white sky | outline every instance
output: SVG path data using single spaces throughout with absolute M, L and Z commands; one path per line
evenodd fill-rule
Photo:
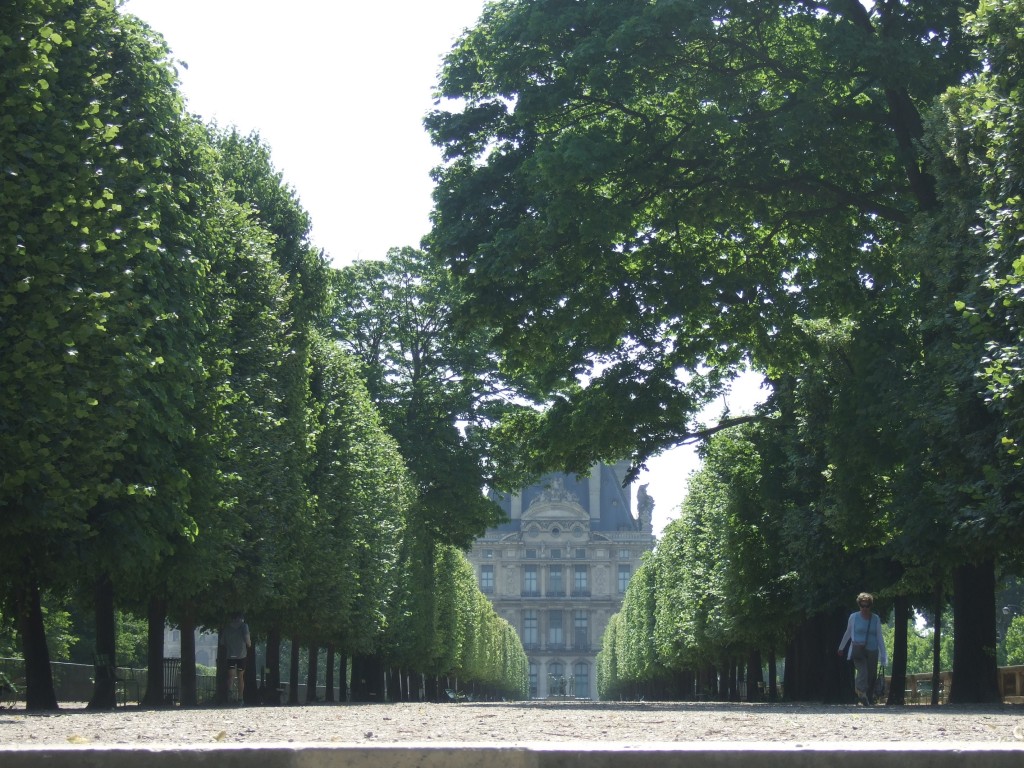
M 175 58 L 188 64 L 178 69 L 190 112 L 246 133 L 255 129 L 272 151 L 273 162 L 313 219 L 312 239 L 339 267 L 358 258 L 382 258 L 390 247 L 416 246 L 429 229 L 432 183 L 428 173 L 441 160 L 421 124 L 433 104 L 433 92 L 442 58 L 463 30 L 476 24 L 485 0 L 182 0 L 127 0 L 121 10 L 138 16 L 166 38 Z M 692 450 L 680 448 L 649 462 L 650 471 L 639 478 L 655 501 L 654 526 L 658 534 L 683 500 L 687 477 L 700 465 Z M 757 397 L 757 380 L 744 380 L 730 403 L 734 414 L 747 409 Z

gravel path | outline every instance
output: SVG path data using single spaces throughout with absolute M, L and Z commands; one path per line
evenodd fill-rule
M 809 743 L 854 741 L 947 742 L 1024 742 L 1024 707 L 919 707 L 866 709 L 849 706 L 713 704 L 701 703 L 576 703 L 525 702 L 519 703 L 408 704 L 367 705 L 327 704 L 298 707 L 208 708 L 188 710 L 148 710 L 129 707 L 113 712 L 95 713 L 72 707 L 53 714 L 28 714 L 21 710 L 0 710 L 0 746 L 76 744 L 133 744 L 274 743 L 297 742 L 347 744 L 426 742 L 482 743 L 589 742 L 643 743 L 716 741 Z

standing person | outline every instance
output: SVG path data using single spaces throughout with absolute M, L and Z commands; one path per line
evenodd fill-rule
M 844 647 L 848 642 L 847 659 L 853 661 L 856 670 L 855 687 L 856 694 L 860 703 L 866 705 L 874 705 L 874 690 L 879 659 L 883 666 L 888 665 L 887 653 L 882 632 L 880 617 L 872 611 L 873 597 L 870 593 L 862 592 L 857 597 L 858 610 L 850 615 L 847 627 L 839 646 L 837 654 L 842 656 Z
M 245 668 L 247 661 L 248 650 L 251 645 L 251 641 L 249 629 L 241 613 L 237 613 L 232 616 L 231 620 L 221 633 L 221 641 L 224 646 L 227 666 L 227 686 L 230 693 L 232 680 L 237 678 L 238 702 L 244 701 Z

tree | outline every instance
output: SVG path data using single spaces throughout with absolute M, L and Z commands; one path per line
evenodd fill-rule
M 39 612 L 39 585 L 73 583 L 84 576 L 79 566 L 84 561 L 106 605 L 97 651 L 111 662 L 114 656 L 112 585 L 122 575 L 167 553 L 170 538 L 188 530 L 187 480 L 177 446 L 188 439 L 191 387 L 203 376 L 197 341 L 203 325 L 199 312 L 204 264 L 182 248 L 190 225 L 190 148 L 184 139 L 188 123 L 164 46 L 137 23 L 119 17 L 111 1 L 89 3 L 25 0 L 5 7 L 3 98 L 0 143 L 4 168 L 1 304 L 6 319 L 0 337 L 4 473 L 4 582 L 22 620 L 31 708 L 54 708 Z M 101 673 L 97 704 L 113 706 L 113 682 Z M 119 533 L 132 535 L 133 546 L 124 549 Z
M 989 53 L 974 49 L 975 27 L 962 23 L 963 2 L 707 3 L 530 3 L 508 0 L 489 6 L 478 26 L 464 34 L 445 62 L 439 92 L 457 105 L 426 118 L 433 140 L 446 154 L 439 169 L 429 251 L 465 281 L 464 323 L 493 332 L 506 371 L 530 376 L 545 410 L 532 420 L 519 419 L 519 434 L 552 464 L 580 471 L 595 459 L 630 455 L 636 467 L 662 448 L 709 435 L 731 422 L 701 426 L 694 417 L 740 367 L 750 363 L 776 383 L 799 385 L 814 375 L 800 349 L 809 327 L 852 324 L 856 336 L 898 326 L 916 365 L 889 381 L 885 398 L 902 412 L 879 423 L 883 431 L 903 430 L 883 455 L 895 474 L 867 453 L 815 451 L 821 467 L 837 466 L 831 501 L 851 501 L 862 480 L 888 478 L 902 483 L 894 532 L 911 542 L 911 530 L 958 531 L 939 545 L 951 554 L 963 685 L 963 701 L 990 699 L 993 568 L 1005 541 L 994 529 L 1015 524 L 1017 480 L 993 453 L 1000 425 L 970 382 L 972 352 L 965 352 L 966 333 L 949 316 L 980 264 L 970 236 L 975 186 L 933 147 L 954 147 L 954 141 L 926 141 L 926 112 L 941 96 L 978 76 Z M 1011 9 L 992 29 L 1013 29 Z M 909 505 L 913 498 L 941 501 L 938 507 Z
M 597 459 L 630 454 L 638 466 L 651 454 L 701 433 L 693 417 L 747 360 L 762 368 L 785 364 L 776 343 L 798 333 L 794 319 L 835 315 L 862 304 L 891 283 L 895 240 L 916 210 L 934 205 L 934 193 L 912 142 L 920 133 L 919 107 L 958 79 L 973 62 L 962 36 L 956 2 L 874 6 L 870 11 L 859 3 L 607 3 L 539 4 L 509 1 L 492 5 L 449 55 L 441 79 L 441 95 L 464 105 L 459 110 L 432 112 L 426 123 L 448 164 L 438 169 L 430 250 L 465 280 L 467 324 L 492 327 L 506 369 L 530 376 L 551 406 L 532 430 L 552 461 L 580 469 Z
M 1017 337 L 1012 275 L 1019 256 L 1020 199 L 1012 190 L 1020 176 L 1020 163 L 1012 147 L 1020 133 L 1020 58 L 1013 42 L 1023 30 L 1019 2 L 980 2 L 977 13 L 965 16 L 965 29 L 975 37 L 979 57 L 986 66 L 948 89 L 928 119 L 924 143 L 937 180 L 938 208 L 922 216 L 912 254 L 923 264 L 931 310 L 922 324 L 927 358 L 917 400 L 936 406 L 921 419 L 927 440 L 920 453 L 943 513 L 957 540 L 954 579 L 954 674 L 950 701 L 998 701 L 995 612 L 996 573 L 1001 556 L 1016 560 L 1024 535 L 1020 512 L 1022 476 L 1015 445 L 1017 409 L 1011 392 L 1017 387 L 1012 363 Z
M 230 584 L 238 607 L 249 601 L 256 609 L 248 613 L 254 626 L 267 628 L 270 683 L 277 686 L 280 633 L 293 634 L 304 626 L 302 565 L 313 513 L 308 485 L 313 449 L 309 438 L 314 432 L 310 386 L 311 349 L 316 329 L 323 320 L 327 286 L 327 269 L 324 257 L 309 244 L 310 218 L 271 160 L 270 150 L 255 132 L 243 137 L 236 129 L 214 133 L 220 171 L 236 203 L 249 207 L 255 220 L 271 235 L 271 261 L 284 282 L 276 342 L 282 355 L 273 361 L 271 349 L 254 350 L 272 357 L 256 359 L 254 363 L 270 362 L 270 370 L 253 370 L 251 383 L 256 389 L 256 432 L 247 435 L 249 456 L 238 455 L 253 484 L 254 505 L 246 510 L 250 520 L 243 568 L 236 572 Z
M 500 510 L 482 494 L 484 488 L 500 484 L 486 429 L 507 409 L 497 380 L 489 375 L 489 345 L 480 333 L 469 339 L 457 339 L 452 332 L 452 318 L 459 296 L 457 283 L 413 249 L 392 249 L 384 262 L 358 262 L 335 273 L 332 323 L 338 342 L 361 362 L 362 374 L 389 431 L 396 438 L 418 487 L 416 515 L 422 520 L 425 532 L 435 540 L 466 549 L 483 530 L 499 521 Z

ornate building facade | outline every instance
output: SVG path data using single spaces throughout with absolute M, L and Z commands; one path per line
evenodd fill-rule
M 595 465 L 587 477 L 553 474 L 517 494 L 494 497 L 507 515 L 507 522 L 488 530 L 475 543 L 469 555 L 482 591 L 491 599 L 497 613 L 516 627 L 529 659 L 531 698 L 565 697 L 597 699 L 595 658 L 601 646 L 601 637 L 610 617 L 620 609 L 626 586 L 639 565 L 642 554 L 653 549 L 655 541 L 651 521 L 653 505 L 644 485 L 638 490 L 637 516 L 633 515 L 630 490 L 623 485 L 627 464 Z

